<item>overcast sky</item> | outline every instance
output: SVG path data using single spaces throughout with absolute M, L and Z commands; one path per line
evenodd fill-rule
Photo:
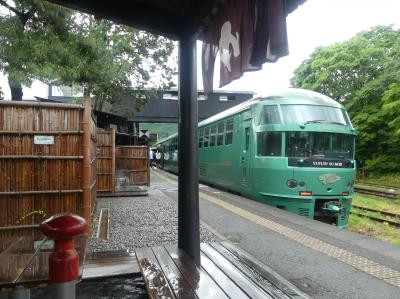
M 400 0 L 309 0 L 288 16 L 287 23 L 289 46 L 289 55 L 279 60 L 273 64 L 264 64 L 263 70 L 256 72 L 251 72 L 247 73 L 239 80 L 235 81 L 223 88 L 230 90 L 247 90 L 254 91 L 261 94 L 275 88 L 279 89 L 291 86 L 289 80 L 293 76 L 293 72 L 313 51 L 317 46 L 327 46 L 350 38 L 359 32 L 367 30 L 372 27 L 378 25 L 387 25 L 394 24 L 396 28 L 400 28 Z M 214 86 L 218 86 L 218 80 Z
M 346 40 L 361 31 L 367 30 L 373 26 L 394 24 L 396 29 L 400 28 L 400 0 L 309 0 L 288 16 L 287 24 L 290 54 L 273 64 L 265 64 L 262 70 L 245 74 L 241 79 L 237 80 L 226 86 L 222 89 L 229 90 L 252 91 L 261 94 L 269 90 L 289 87 L 289 80 L 293 76 L 293 72 L 313 51 L 317 46 L 326 46 Z M 31 88 L 24 88 L 24 98 L 33 98 L 34 95 L 47 97 L 47 87 L 36 82 Z M 0 75 L 0 83 L 7 99 L 10 97 L 8 85 L 5 77 Z M 218 86 L 219 69 L 216 65 L 214 86 Z M 202 90 L 202 85 L 200 69 L 200 61 L 199 59 L 198 86 Z M 198 50 L 198 58 L 202 53 Z

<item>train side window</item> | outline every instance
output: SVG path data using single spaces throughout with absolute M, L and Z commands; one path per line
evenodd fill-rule
M 211 128 L 210 133 L 210 146 L 215 146 L 216 131 L 216 127 L 214 124 Z
M 230 120 L 227 120 L 226 128 L 225 141 L 225 145 L 227 145 L 232 144 L 233 134 L 233 119 L 228 119 Z
M 204 130 L 202 127 L 199 131 L 199 148 L 203 147 L 203 138 Z
M 224 130 L 225 124 L 226 123 L 222 122 L 218 124 L 218 131 L 217 142 L 217 146 L 223 145 Z
M 264 105 L 263 108 L 260 119 L 259 123 L 260 125 L 267 124 L 280 124 L 281 122 L 277 105 Z
M 259 132 L 261 133 L 257 133 L 257 150 L 258 156 L 281 156 L 282 132 Z
M 210 146 L 209 145 L 209 127 L 205 127 L 207 128 L 204 128 L 204 142 L 203 146 L 206 147 Z
M 250 128 L 248 127 L 246 128 L 245 129 L 245 150 L 246 152 L 249 151 L 250 135 Z

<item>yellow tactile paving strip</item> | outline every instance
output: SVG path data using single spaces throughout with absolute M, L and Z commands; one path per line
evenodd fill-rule
M 217 198 L 199 191 L 200 198 L 208 201 L 216 205 L 240 216 L 254 223 L 285 236 L 289 239 L 297 242 L 307 247 L 325 254 L 357 269 L 371 275 L 392 285 L 400 288 L 400 272 L 375 262 L 367 258 L 355 254 L 349 251 L 340 248 L 290 228 L 247 211 Z M 159 176 L 175 185 L 177 185 L 176 181 L 158 173 L 155 174 Z

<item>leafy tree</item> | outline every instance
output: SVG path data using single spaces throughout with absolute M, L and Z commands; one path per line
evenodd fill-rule
M 22 99 L 22 91 L 21 84 L 29 85 L 35 79 L 56 85 L 69 85 L 73 84 L 83 86 L 86 95 L 94 95 L 96 99 L 96 108 L 101 110 L 105 103 L 113 103 L 119 100 L 123 94 L 136 97 L 137 108 L 152 95 L 150 87 L 157 88 L 168 88 L 172 86 L 171 80 L 176 71 L 169 61 L 174 50 L 173 42 L 165 38 L 146 33 L 130 27 L 117 24 L 40 0 L 0 0 L 0 5 L 9 10 L 9 15 L 0 15 L 0 70 L 8 74 L 13 99 Z
M 13 100 L 21 100 L 23 95 L 21 83 L 28 85 L 49 67 L 47 63 L 51 61 L 55 54 L 52 50 L 53 45 L 57 46 L 55 42 L 63 36 L 64 38 L 68 36 L 68 28 L 67 21 L 70 16 L 67 15 L 68 11 L 54 5 L 48 5 L 43 1 L 12 1 L 0 0 L 0 8 L 4 11 L 8 10 L 8 13 L 0 15 L 0 70 L 7 74 Z
M 400 140 L 399 136 L 400 124 L 399 118 L 400 106 L 400 30 L 394 30 L 391 26 L 377 26 L 368 31 L 360 33 L 347 41 L 323 48 L 317 48 L 310 57 L 297 68 L 291 81 L 292 86 L 318 91 L 342 102 L 348 110 L 354 125 L 358 129 L 357 158 L 364 161 L 369 170 L 377 172 L 398 172 L 400 168 Z

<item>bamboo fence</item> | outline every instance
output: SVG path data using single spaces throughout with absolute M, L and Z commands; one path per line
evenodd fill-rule
M 91 114 L 91 108 L 90 99 L 86 99 L 83 105 L 0 101 L 0 242 L 7 242 L 19 235 L 35 237 L 39 237 L 37 226 L 43 218 L 34 211 L 43 211 L 48 216 L 63 212 L 69 212 L 81 215 L 86 219 L 91 227 L 91 215 L 96 195 L 96 125 Z
M 97 186 L 97 192 L 102 193 L 115 193 L 115 132 L 115 128 L 110 131 L 97 131 L 97 175 L 98 179 Z
M 117 172 L 125 174 L 128 178 L 129 182 L 129 185 L 145 185 L 149 186 L 150 184 L 149 154 L 149 148 L 145 146 L 118 146 L 116 149 L 116 164 Z

